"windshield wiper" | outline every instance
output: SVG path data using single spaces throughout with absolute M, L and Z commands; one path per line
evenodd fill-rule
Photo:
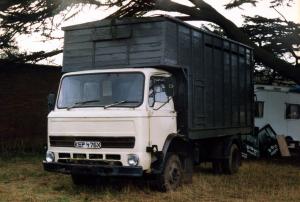
M 110 104 L 104 106 L 104 109 L 106 109 L 110 107 L 125 103 L 140 103 L 137 101 L 133 101 L 123 100 L 121 101 L 120 101 Z
M 67 110 L 68 110 L 75 107 L 79 105 L 79 106 L 82 105 L 89 103 L 98 102 L 100 102 L 100 100 L 89 100 L 85 101 L 77 102 L 72 105 L 68 107 L 67 106 Z

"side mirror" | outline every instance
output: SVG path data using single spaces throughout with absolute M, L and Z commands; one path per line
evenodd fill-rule
M 175 94 L 175 79 L 172 77 L 168 77 L 166 80 L 166 82 L 165 91 L 168 97 L 172 96 L 170 97 L 173 97 Z
M 56 95 L 54 93 L 50 93 L 48 96 L 48 112 L 52 111 L 53 110 L 54 110 L 56 98 Z

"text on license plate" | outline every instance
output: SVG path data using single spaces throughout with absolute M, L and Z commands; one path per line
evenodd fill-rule
M 75 141 L 74 143 L 74 147 L 78 148 L 89 149 L 96 149 L 101 148 L 101 142 L 93 141 Z

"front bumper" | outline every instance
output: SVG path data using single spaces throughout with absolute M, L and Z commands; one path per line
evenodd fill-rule
M 54 162 L 50 163 L 43 160 L 43 164 L 44 170 L 51 172 L 55 172 L 67 174 L 80 174 L 85 175 L 106 176 L 126 176 L 139 177 L 143 175 L 143 170 L 141 166 L 134 167 L 124 166 L 119 166 L 97 165 L 90 165 L 80 164 L 62 163 Z

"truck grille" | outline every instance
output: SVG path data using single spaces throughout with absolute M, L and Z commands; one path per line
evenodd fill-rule
M 135 142 L 135 137 L 88 137 L 60 136 L 51 136 L 49 137 L 50 141 L 50 146 L 55 147 L 74 147 L 74 142 L 77 141 L 100 141 L 101 143 L 101 148 L 134 148 Z

